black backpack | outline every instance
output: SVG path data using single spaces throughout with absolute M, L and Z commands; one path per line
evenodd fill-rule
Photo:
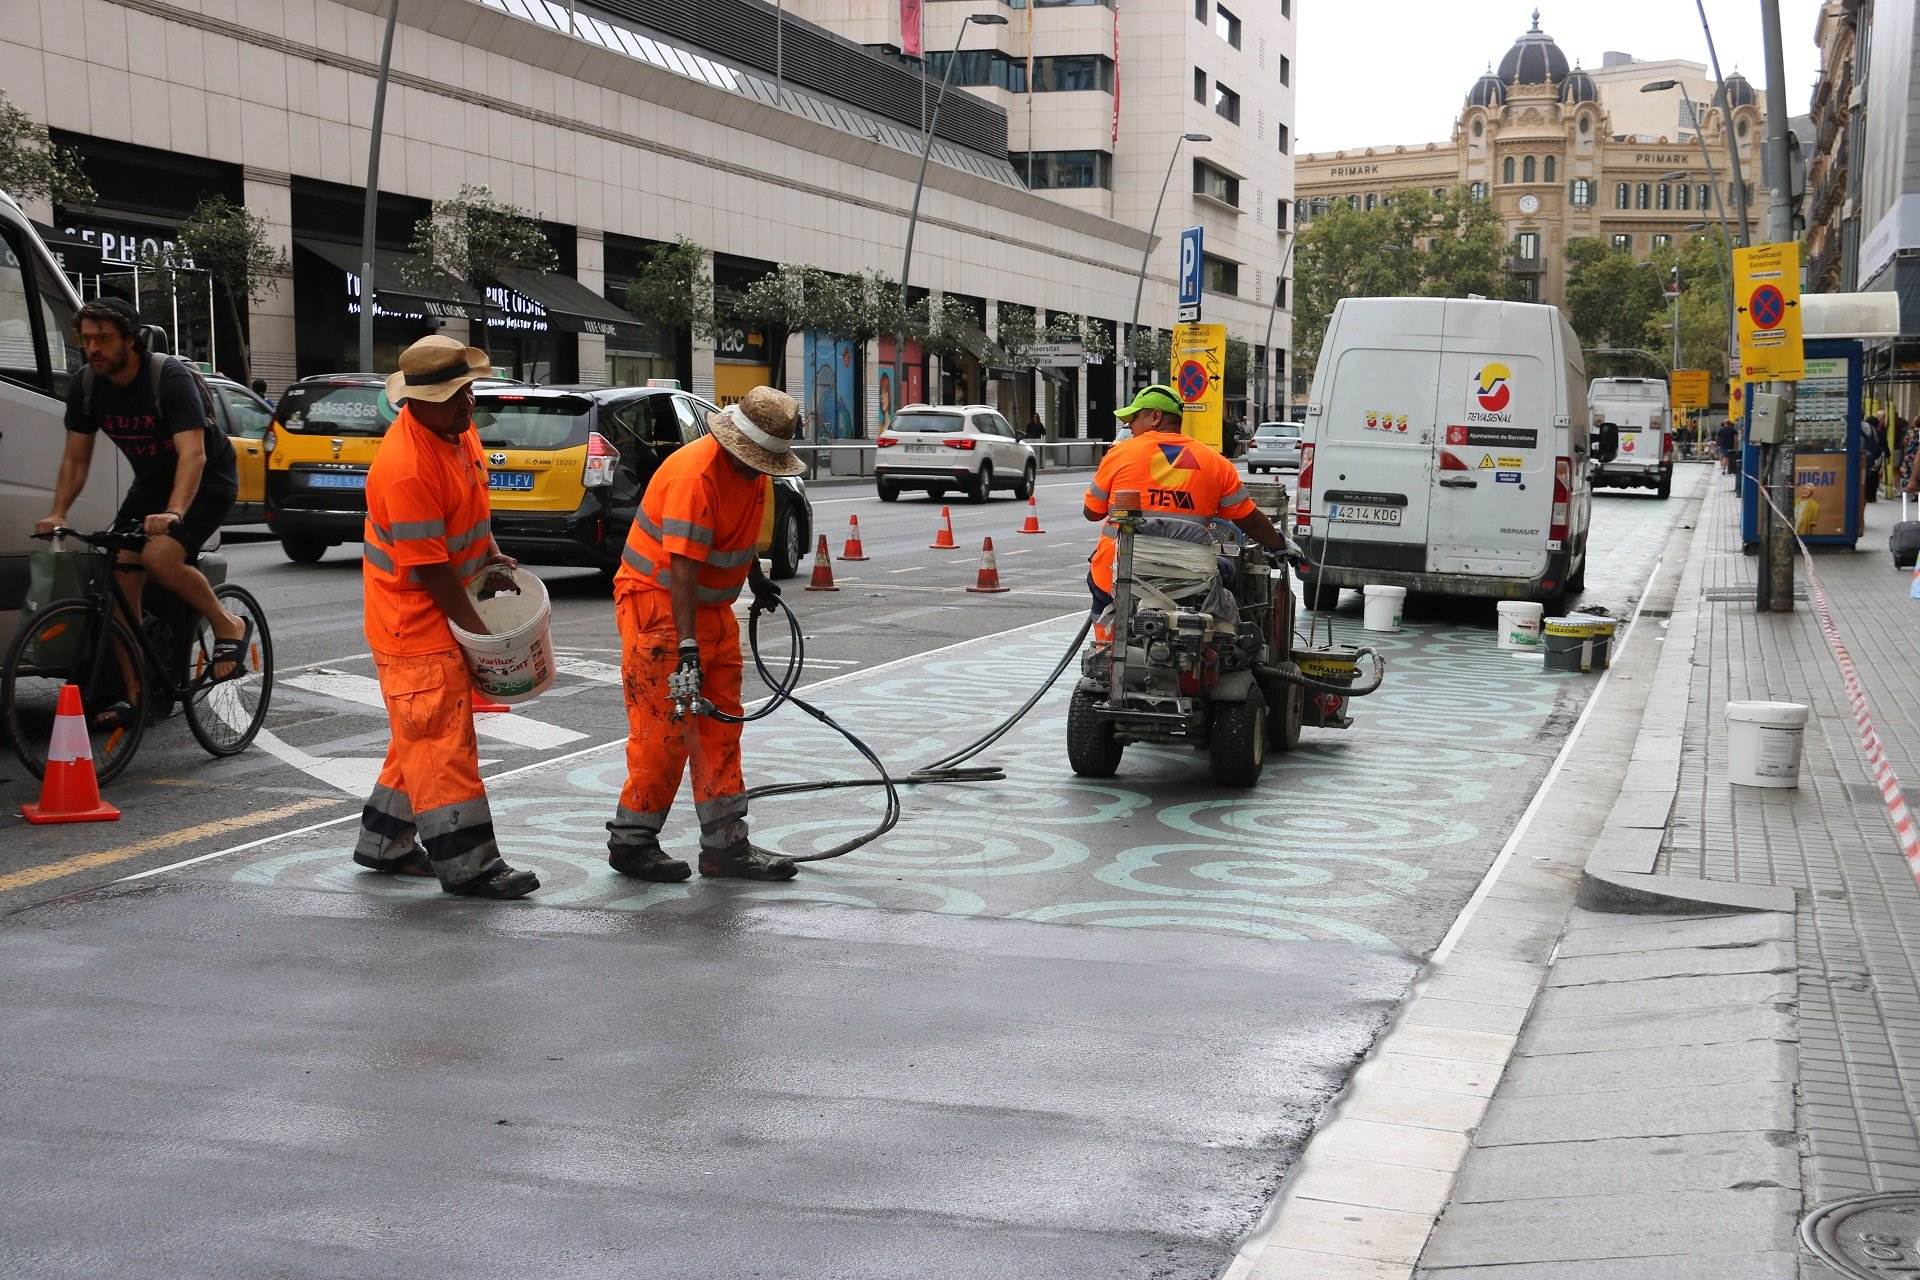
M 164 370 L 168 362 L 177 361 L 192 377 L 201 400 L 206 430 L 215 435 L 223 434 L 215 412 L 213 391 L 197 366 L 169 354 L 148 352 L 146 358 L 151 391 L 157 416 L 159 410 L 160 390 Z M 91 422 L 91 408 L 95 377 L 93 369 L 89 366 L 80 372 L 82 416 Z

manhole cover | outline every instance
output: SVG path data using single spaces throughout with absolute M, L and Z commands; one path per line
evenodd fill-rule
M 1920 1191 L 1903 1191 L 1852 1198 L 1822 1206 L 1802 1221 L 1802 1241 L 1815 1256 L 1843 1274 L 1865 1280 L 1884 1280 L 1891 1276 L 1920 1275 Z

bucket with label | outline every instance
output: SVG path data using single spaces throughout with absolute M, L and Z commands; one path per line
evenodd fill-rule
M 1402 620 L 1406 593 L 1404 587 L 1381 585 L 1368 585 L 1363 588 L 1364 605 L 1363 626 L 1365 630 L 1375 632 L 1398 632 Z
M 1610 664 L 1611 650 L 1617 630 L 1618 622 L 1614 618 L 1577 612 L 1573 617 L 1589 624 L 1594 630 L 1594 650 L 1592 664 L 1593 670 L 1606 670 Z
M 476 610 L 491 634 L 476 635 L 450 623 L 477 691 L 487 699 L 510 704 L 530 700 L 551 686 L 555 672 L 550 627 L 550 603 L 541 579 L 517 567 L 511 574 L 517 592 L 502 592 L 482 599 L 483 584 L 498 573 L 479 575 L 467 588 Z
M 1542 649 L 1542 630 L 1544 607 L 1538 603 L 1522 601 L 1502 601 L 1497 606 L 1499 636 L 1498 645 L 1500 649 L 1538 657 Z
M 1546 619 L 1543 626 L 1544 669 L 1575 672 L 1587 672 L 1593 670 L 1597 619 L 1590 617 L 1563 617 Z
M 1771 788 L 1796 788 L 1809 707 L 1803 704 L 1763 701 L 1731 701 L 1726 704 L 1728 781 L 1734 785 Z

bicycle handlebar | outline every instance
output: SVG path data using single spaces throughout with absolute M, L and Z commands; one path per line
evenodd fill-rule
M 136 549 L 146 541 L 147 534 L 108 530 L 90 534 L 67 527 L 59 527 L 51 531 L 34 533 L 30 536 L 35 540 L 50 541 L 71 537 L 97 549 L 113 550 L 124 549 L 131 550 Z

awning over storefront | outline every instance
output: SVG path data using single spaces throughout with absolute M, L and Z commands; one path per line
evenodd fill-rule
M 102 271 L 103 257 L 100 248 L 77 235 L 58 231 L 51 227 L 34 222 L 34 229 L 64 272 L 79 274 L 94 274 Z
M 649 336 L 647 328 L 629 313 L 620 309 L 571 276 L 520 269 L 506 269 L 499 273 L 500 284 L 542 306 L 549 324 L 559 330 L 636 340 Z
M 485 300 L 464 283 L 444 274 L 436 276 L 432 284 L 423 286 L 408 281 L 408 267 L 421 261 L 416 255 L 400 251 L 376 250 L 374 266 L 375 305 L 385 310 L 417 310 L 427 316 L 445 319 L 486 319 L 490 311 Z M 360 246 L 298 237 L 295 246 L 314 254 L 357 280 L 361 271 Z

